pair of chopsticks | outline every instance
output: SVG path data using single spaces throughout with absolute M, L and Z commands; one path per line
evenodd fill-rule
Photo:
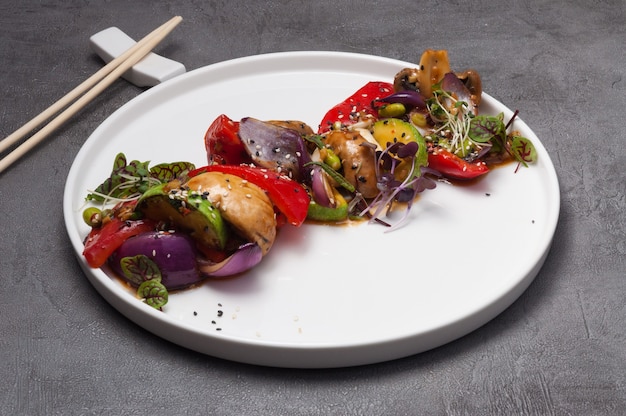
M 182 21 L 182 17 L 176 16 L 146 36 L 125 52 L 110 62 L 74 89 L 34 118 L 0 142 L 0 154 L 38 127 L 65 108 L 65 110 L 7 155 L 0 162 L 0 173 L 37 145 L 51 133 L 74 115 L 149 53 Z

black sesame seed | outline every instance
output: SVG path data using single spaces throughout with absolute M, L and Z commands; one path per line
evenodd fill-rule
M 223 316 L 223 312 L 222 310 L 218 310 L 217 312 L 217 316 L 219 317 Z

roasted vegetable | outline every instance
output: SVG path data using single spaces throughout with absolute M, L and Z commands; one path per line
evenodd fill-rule
M 277 224 L 272 202 L 262 189 L 241 177 L 220 172 L 206 172 L 193 177 L 184 185 L 189 191 L 202 195 L 216 207 L 223 218 L 240 235 L 246 239 L 259 245 L 264 255 L 269 251 L 275 240 Z
M 228 231 L 220 212 L 206 196 L 196 190 L 192 190 L 187 186 L 183 186 L 180 181 L 176 180 L 165 184 L 159 185 L 148 190 L 138 201 L 137 209 L 141 211 L 145 217 L 155 221 L 165 221 L 180 229 L 187 231 L 194 240 L 205 246 L 221 249 L 225 247 L 228 236 Z
M 92 228 L 86 239 L 83 254 L 89 266 L 93 268 L 98 268 L 104 265 L 111 254 L 127 239 L 151 230 L 155 229 L 156 223 L 150 220 L 124 221 L 118 218 L 112 218 L 101 226 Z
M 248 117 L 241 120 L 239 127 L 239 136 L 254 164 L 277 172 L 298 181 L 306 176 L 304 165 L 310 161 L 308 152 L 300 133 L 295 130 Z
M 340 158 L 343 169 L 343 175 L 347 181 L 351 183 L 364 198 L 373 198 L 378 194 L 376 172 L 376 159 L 375 150 L 371 144 L 357 131 L 331 131 L 325 139 L 325 144 Z
M 201 281 L 202 277 L 198 272 L 196 260 L 197 254 L 193 240 L 182 232 L 173 232 L 151 231 L 127 239 L 110 257 L 108 262 L 112 269 L 121 277 L 126 277 L 121 264 L 122 259 L 139 255 L 144 255 L 153 261 L 159 268 L 161 275 L 161 283 L 169 290 L 184 288 Z M 138 287 L 140 282 L 126 278 L 131 285 Z
M 260 187 L 265 191 L 280 215 L 285 220 L 277 219 L 286 222 L 294 226 L 300 226 L 306 218 L 308 204 L 310 199 L 304 187 L 299 183 L 285 176 L 267 169 L 260 168 L 244 165 L 210 165 L 193 170 L 189 174 L 190 177 L 194 177 L 202 173 L 211 172 L 220 172 L 235 175 Z

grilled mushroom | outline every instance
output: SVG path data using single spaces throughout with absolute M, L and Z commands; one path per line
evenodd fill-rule
M 366 198 L 373 198 L 378 194 L 375 161 L 375 150 L 367 140 L 361 136 L 358 131 L 333 131 L 325 140 L 327 146 L 340 158 L 342 165 L 345 178 Z

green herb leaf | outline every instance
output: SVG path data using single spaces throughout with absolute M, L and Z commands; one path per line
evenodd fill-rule
M 144 302 L 155 309 L 159 309 L 165 305 L 168 301 L 168 292 L 165 286 L 161 283 L 157 281 L 153 280 L 149 280 L 142 283 L 139 287 L 137 292 L 139 297 L 144 300 Z
M 150 176 L 149 173 L 149 162 L 141 162 L 136 160 L 132 160 L 126 167 L 126 173 L 137 177 L 142 178 Z
M 150 280 L 160 282 L 162 278 L 162 276 L 157 264 L 148 257 L 144 255 L 139 255 L 131 257 L 125 257 L 120 260 L 120 265 L 124 274 L 129 280 L 137 285 L 141 285 L 142 283 Z
M 535 148 L 531 141 L 524 137 L 520 136 L 511 136 L 511 152 L 516 159 L 526 167 L 530 163 L 534 163 L 537 159 L 537 153 Z
M 150 170 L 150 176 L 157 179 L 162 183 L 168 182 L 174 179 L 182 177 L 195 168 L 194 164 L 187 162 L 175 162 L 167 164 L 166 163 L 153 166 Z
M 468 106 L 467 102 L 463 101 L 456 101 L 454 104 L 454 106 L 455 108 L 468 107 Z
M 470 126 L 468 133 L 469 138 L 478 143 L 485 143 L 496 137 L 503 139 L 506 135 L 506 128 L 502 118 L 504 118 L 502 114 L 495 116 L 479 115 L 471 119 Z
M 87 195 L 86 199 L 103 202 L 108 198 L 116 199 L 129 197 L 138 194 L 142 194 L 156 184 L 168 182 L 175 178 L 182 177 L 189 171 L 196 167 L 188 162 L 178 162 L 167 164 L 160 164 L 150 168 L 150 161 L 142 162 L 135 160 L 128 163 L 124 153 L 119 153 L 115 159 L 112 171 L 109 177 L 91 193 Z

